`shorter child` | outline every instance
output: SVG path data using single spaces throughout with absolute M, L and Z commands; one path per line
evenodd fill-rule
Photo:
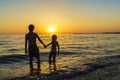
M 52 35 L 52 39 L 51 44 L 50 42 L 47 46 L 46 44 L 46 47 L 50 45 L 52 45 L 51 48 L 51 50 L 49 56 L 49 64 L 51 64 L 52 60 L 51 59 L 53 56 L 53 62 L 55 65 L 56 59 L 56 54 L 57 52 L 59 56 L 59 44 L 57 40 L 57 36 L 56 35 Z M 58 46 L 58 50 L 57 48 Z

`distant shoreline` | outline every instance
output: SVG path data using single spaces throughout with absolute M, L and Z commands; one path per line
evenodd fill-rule
M 120 34 L 120 32 L 99 32 L 97 33 L 72 33 L 75 34 Z
M 93 32 L 89 33 L 85 32 L 87 33 L 82 32 L 84 33 L 78 32 L 73 33 L 75 32 L 71 33 L 55 33 L 58 34 L 120 34 L 120 32 L 99 32 L 91 33 Z M 0 33 L 0 35 L 24 35 L 26 34 L 20 33 Z M 37 33 L 40 34 L 46 35 L 48 34 L 42 33 Z

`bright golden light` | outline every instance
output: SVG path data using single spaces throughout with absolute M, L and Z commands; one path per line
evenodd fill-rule
M 50 26 L 49 31 L 51 32 L 55 32 L 54 26 Z

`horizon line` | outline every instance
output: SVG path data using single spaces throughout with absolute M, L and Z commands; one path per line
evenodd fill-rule
M 119 32 L 117 31 L 115 32 L 71 32 L 59 33 L 61 32 L 57 33 L 56 34 L 120 34 L 120 30 Z M 0 35 L 14 35 L 17 34 L 15 35 L 20 34 L 27 34 L 25 33 L 0 33 Z M 40 34 L 54 34 L 56 33 L 37 33 Z

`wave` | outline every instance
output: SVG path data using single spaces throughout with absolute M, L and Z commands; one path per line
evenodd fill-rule
M 1 43 L 0 43 L 0 45 L 6 45 Z
M 69 46 L 66 48 L 77 49 L 89 49 L 91 47 L 87 46 L 85 47 L 73 46 Z
M 105 53 L 115 53 L 120 52 L 120 49 L 115 49 L 117 50 L 105 50 Z
M 29 58 L 28 55 L 25 55 L 25 54 L 23 55 L 23 54 L 9 54 L 9 55 L 2 55 L 0 56 L 0 64 L 11 64 L 11 63 L 16 63 L 17 62 L 29 61 Z M 87 51 L 87 52 L 85 52 L 83 51 L 83 52 L 80 52 L 76 50 L 73 50 L 74 51 L 66 52 L 66 51 L 62 51 L 60 52 L 60 56 L 69 56 L 69 55 L 76 55 L 77 54 L 78 55 L 84 54 L 85 55 L 86 54 L 87 55 L 87 54 L 90 54 L 90 55 L 98 53 L 96 52 L 97 50 L 94 53 L 93 50 L 92 51 Z M 45 53 L 45 52 L 42 52 L 40 53 L 41 61 L 46 61 L 48 57 L 49 54 L 49 52 L 47 52 Z M 117 49 L 117 50 L 105 50 L 105 53 L 115 53 L 120 51 L 120 49 Z M 9 49 L 9 50 L 6 50 L 10 52 L 16 52 L 16 51 L 20 51 L 18 49 Z M 83 52 L 84 52 L 84 53 Z
M 9 64 L 18 62 L 22 62 L 26 60 L 27 62 L 28 58 L 27 60 L 27 55 L 21 55 L 15 54 L 13 55 L 8 55 L 0 56 L 0 64 Z
M 24 49 L 5 49 L 7 50 L 2 50 L 2 53 L 8 53 L 6 54 L 13 53 L 14 53 L 22 51 Z M 9 48 L 9 46 L 8 46 L 4 48 Z
M 12 52 L 21 51 L 18 49 L 9 49 L 6 51 L 10 52 L 8 51 Z
M 12 55 L 6 55 L 0 56 L 0 64 L 9 64 L 18 62 L 29 61 L 29 59 L 28 55 L 14 54 L 10 54 Z M 49 53 L 40 53 L 41 60 L 44 61 L 43 59 L 45 59 L 45 57 L 48 58 Z M 60 52 L 61 57 L 63 55 L 68 55 L 77 54 L 74 52 Z M 12 49 L 13 51 L 15 50 L 13 49 Z

